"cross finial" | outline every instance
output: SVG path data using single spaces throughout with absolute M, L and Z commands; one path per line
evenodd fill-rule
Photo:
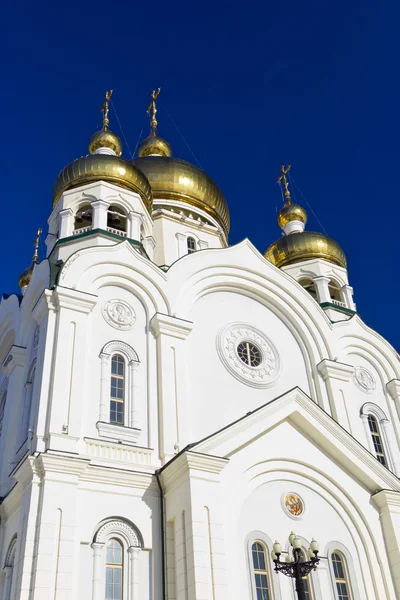
M 156 115 L 157 111 L 156 104 L 156 100 L 160 94 L 161 88 L 156 89 L 158 90 L 153 90 L 152 93 L 152 100 L 149 105 L 147 109 L 147 113 L 149 116 L 151 112 L 151 120 L 150 124 L 153 131 L 155 131 L 156 128 L 158 123 L 157 124 Z
M 42 233 L 42 229 L 40 228 L 38 228 L 37 233 L 37 235 L 34 242 L 34 247 L 33 262 L 37 262 L 36 261 L 38 257 L 38 249 L 40 237 Z
M 291 199 L 288 180 L 286 176 L 289 171 L 292 165 L 288 165 L 286 168 L 283 164 L 281 167 L 281 175 L 278 177 L 277 182 L 279 185 L 282 181 L 282 183 L 285 199 L 285 203 L 287 204 L 291 204 Z
M 109 121 L 108 117 L 109 109 L 109 102 L 111 98 L 113 91 L 114 90 L 109 90 L 111 91 L 106 91 L 105 96 L 105 100 L 101 108 L 101 110 L 103 113 L 103 130 L 106 131 L 108 130 Z

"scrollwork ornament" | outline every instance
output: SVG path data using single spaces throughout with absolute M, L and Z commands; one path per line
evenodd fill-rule
M 103 308 L 103 317 L 111 326 L 119 330 L 128 330 L 132 328 L 136 320 L 136 316 L 133 308 L 126 302 L 120 299 L 113 299 L 108 301 L 107 301 Z
M 279 374 L 280 366 L 279 356 L 274 346 L 264 333 L 253 327 L 244 323 L 234 323 L 221 330 L 217 337 L 217 351 L 224 365 L 236 378 L 250 386 L 262 388 L 267 387 L 273 383 Z M 237 349 L 239 344 L 246 341 L 256 345 L 262 356 L 260 364 L 256 366 L 251 366 L 244 363 L 238 355 Z
M 363 392 L 368 393 L 372 392 L 375 388 L 376 384 L 375 380 L 373 376 L 366 368 L 360 366 L 355 368 L 354 377 L 354 381 L 358 388 L 362 390 Z

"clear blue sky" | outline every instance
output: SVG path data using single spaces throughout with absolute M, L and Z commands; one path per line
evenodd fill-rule
M 234 244 L 247 236 L 262 253 L 280 234 L 275 217 L 282 200 L 276 181 L 281 163 L 291 163 L 293 177 L 327 233 L 336 239 L 346 252 L 350 279 L 358 309 L 365 321 L 400 349 L 399 301 L 400 277 L 398 265 L 400 192 L 398 184 L 400 79 L 398 73 L 400 4 L 375 0 L 256 2 L 129 2 L 115 1 L 74 2 L 9 2 L 3 6 L 1 31 L 2 155 L 0 169 L 3 216 L 3 265 L 0 291 L 7 293 L 18 291 L 17 276 L 29 264 L 36 227 L 45 227 L 51 208 L 52 185 L 61 167 L 86 152 L 87 138 L 101 124 L 100 108 L 105 90 L 114 88 L 114 105 L 131 151 L 135 148 L 140 133 L 147 134 L 148 123 L 145 111 L 152 88 L 163 87 L 159 102 L 159 132 L 171 142 L 175 156 L 196 162 L 171 121 L 170 114 L 202 167 L 218 182 L 228 199 L 232 223 L 230 242 Z M 322 229 L 306 204 L 309 214 L 308 230 Z M 122 135 L 112 109 L 110 113 L 112 129 Z

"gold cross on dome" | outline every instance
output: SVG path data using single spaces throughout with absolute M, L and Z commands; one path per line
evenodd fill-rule
M 147 109 L 147 113 L 149 116 L 151 112 L 151 126 L 154 130 L 155 129 L 158 123 L 157 124 L 156 116 L 157 110 L 156 105 L 156 101 L 160 93 L 161 89 L 161 88 L 156 89 L 158 90 L 153 90 L 152 93 L 152 100 L 149 105 Z
M 281 167 L 281 174 L 279 178 L 278 176 L 277 183 L 279 184 L 282 182 L 284 192 L 285 200 L 287 204 L 291 204 L 291 198 L 289 188 L 289 184 L 288 180 L 286 176 L 289 171 L 290 171 L 292 165 L 288 165 L 286 168 L 283 164 Z
M 103 129 L 106 131 L 108 129 L 109 121 L 108 117 L 109 109 L 109 102 L 111 98 L 113 91 L 114 90 L 109 90 L 111 91 L 106 91 L 105 96 L 105 100 L 101 108 L 101 110 L 103 113 Z
M 34 247 L 33 262 L 35 262 L 37 260 L 38 256 L 38 252 L 39 240 L 42 233 L 42 229 L 40 227 L 37 231 L 37 235 L 34 242 Z

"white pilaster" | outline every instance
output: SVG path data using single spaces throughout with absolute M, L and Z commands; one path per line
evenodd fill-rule
M 142 214 L 132 211 L 128 213 L 127 222 L 127 237 L 131 239 L 135 240 L 139 242 L 141 241 L 141 228 L 144 222 L 144 218 Z
M 106 230 L 107 226 L 107 211 L 109 206 L 109 202 L 99 199 L 101 200 L 96 200 L 91 203 L 93 211 L 93 219 L 92 223 L 93 229 L 99 229 Z
M 184 411 L 186 384 L 181 372 L 178 386 L 177 372 L 180 367 L 180 362 L 184 360 L 183 349 L 184 342 L 194 325 L 190 322 L 166 315 L 156 313 L 150 322 L 151 329 L 157 339 L 158 389 L 160 408 L 160 453 L 165 461 L 169 460 L 176 452 L 179 442 L 179 426 L 184 418 Z
M 5 578 L 4 583 L 2 600 L 10 600 L 11 588 L 12 581 L 13 567 L 9 566 L 5 566 L 3 570 L 5 574 Z
M 341 292 L 341 296 L 346 305 L 346 307 L 352 310 L 356 310 L 355 304 L 353 298 L 353 289 L 352 287 L 348 285 L 343 285 L 340 291 Z
M 371 496 L 379 510 L 380 520 L 383 533 L 389 562 L 391 569 L 394 585 L 400 598 L 400 493 L 388 490 L 383 490 Z
M 178 258 L 180 258 L 188 253 L 187 250 L 187 237 L 185 234 L 181 233 L 176 233 L 177 244 L 178 254 Z
M 150 260 L 154 261 L 154 251 L 156 244 L 155 238 L 151 236 L 147 236 L 144 240 L 144 247 Z
M 129 363 L 129 388 L 128 392 L 129 396 L 128 402 L 129 412 L 128 423 L 130 428 L 138 428 L 138 419 L 136 385 L 136 375 L 139 362 L 131 360 Z
M 109 403 L 110 377 L 109 360 L 110 356 L 102 352 L 100 356 L 101 360 L 101 372 L 100 395 L 100 402 L 99 421 L 103 422 L 107 422 L 109 420 L 108 409 Z
M 206 249 L 210 246 L 209 245 L 208 241 L 203 240 L 199 240 L 198 242 L 198 246 L 200 250 L 205 249 Z
M 324 276 L 314 277 L 313 281 L 316 289 L 317 299 L 319 303 L 331 302 L 331 299 L 329 289 L 329 284 L 330 280 L 329 277 Z
M 92 590 L 92 600 L 101 600 L 104 596 L 102 587 L 102 583 L 103 577 L 102 578 L 103 565 L 102 556 L 104 545 L 103 543 L 97 543 L 95 542 L 90 545 L 93 550 L 93 567 Z
M 139 589 L 138 568 L 138 564 L 140 548 L 132 546 L 128 548 L 129 560 L 129 589 L 130 593 L 129 596 L 129 600 L 135 600 L 139 598 L 138 593 Z
M 74 228 L 73 217 L 73 212 L 71 208 L 67 208 L 59 211 L 59 220 L 60 218 L 59 227 L 59 239 L 71 236 Z
M 326 384 L 327 388 L 331 411 L 332 415 L 341 426 L 351 432 L 351 428 L 345 403 L 345 384 L 349 382 L 354 371 L 354 367 L 349 365 L 326 359 L 323 359 L 317 366 L 319 372 Z

